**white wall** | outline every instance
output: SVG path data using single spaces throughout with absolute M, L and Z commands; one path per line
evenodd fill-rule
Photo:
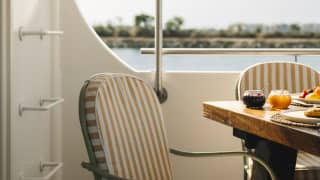
M 151 73 L 139 73 L 135 72 L 121 63 L 115 55 L 107 48 L 102 43 L 83 20 L 73 0 L 63 0 L 61 6 L 62 14 L 62 27 L 65 32 L 62 42 L 61 54 L 62 58 L 63 88 L 63 95 L 65 99 L 63 114 L 63 160 L 65 164 L 64 168 L 63 179 L 68 180 L 74 179 L 81 180 L 87 180 L 92 179 L 92 175 L 80 167 L 81 161 L 87 160 L 87 156 L 80 129 L 78 114 L 78 95 L 83 82 L 95 73 L 106 72 L 117 72 L 135 74 L 145 79 L 151 83 L 153 77 Z M 177 148 L 194 151 L 240 150 L 240 141 L 232 136 L 232 129 L 216 123 L 202 117 L 201 101 L 218 100 L 229 100 L 234 99 L 234 89 L 239 73 L 187 72 L 168 72 L 165 74 L 164 85 L 168 91 L 169 95 L 168 101 L 162 105 L 168 136 L 170 146 Z M 241 158 L 223 158 L 191 159 L 172 156 L 175 179 L 182 180 L 205 179 L 226 179 L 231 180 L 242 179 L 242 175 Z

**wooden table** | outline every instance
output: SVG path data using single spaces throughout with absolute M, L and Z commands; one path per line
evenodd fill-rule
M 261 110 L 249 109 L 244 106 L 242 102 L 238 101 L 218 101 L 214 102 L 203 102 L 203 116 L 210 119 L 231 127 L 234 129 L 234 136 L 238 137 L 246 141 L 246 145 L 250 148 L 255 148 L 255 154 L 266 161 L 273 169 L 280 180 L 284 179 L 287 180 L 293 179 L 297 153 L 297 150 L 301 150 L 320 156 L 320 133 L 317 129 L 297 127 L 285 125 L 271 121 L 270 117 L 280 111 L 272 111 L 268 106 Z M 257 166 L 253 172 L 255 179 L 269 179 L 265 172 L 261 167 Z

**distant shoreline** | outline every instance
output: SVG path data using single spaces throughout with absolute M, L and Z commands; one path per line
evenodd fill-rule
M 243 38 L 225 37 L 203 38 L 201 37 L 197 38 L 193 38 L 189 37 L 181 38 L 169 37 L 171 38 L 165 38 L 163 43 L 164 47 L 173 48 L 177 48 L 181 47 L 188 48 L 320 48 L 320 38 Z M 140 48 L 144 47 L 147 48 L 154 47 L 154 38 L 144 37 L 101 37 L 104 42 L 111 48 Z

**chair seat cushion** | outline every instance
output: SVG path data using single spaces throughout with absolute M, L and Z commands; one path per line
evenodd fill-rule
M 315 180 L 320 179 L 320 157 L 304 152 L 299 151 L 297 158 L 296 168 L 295 175 L 295 180 Z

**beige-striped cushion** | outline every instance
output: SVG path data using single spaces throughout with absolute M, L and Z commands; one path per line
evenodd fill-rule
M 309 89 L 315 87 L 316 85 L 320 85 L 319 79 L 319 73 L 315 70 L 308 66 L 302 64 L 289 62 L 269 62 L 265 63 L 260 63 L 252 66 L 245 70 L 241 75 L 237 86 L 238 90 L 238 97 L 241 97 L 245 90 L 254 89 L 263 89 L 266 96 L 268 96 L 269 92 L 273 89 L 286 89 L 293 93 L 300 92 L 305 89 Z M 320 172 L 320 171 L 313 167 L 320 167 L 320 158 L 304 152 L 299 151 L 298 155 L 297 162 L 296 180 L 310 180 L 315 178 L 307 178 L 310 177 L 314 177 L 314 175 Z M 304 170 L 310 167 L 312 167 L 312 171 Z M 304 167 L 303 171 L 300 167 Z
M 86 123 L 88 130 L 91 145 L 95 155 L 96 160 L 98 167 L 107 171 L 107 167 L 105 155 L 104 150 L 103 152 L 102 142 L 99 135 L 98 129 L 98 125 L 96 115 L 95 106 L 96 108 L 95 102 L 95 98 L 97 94 L 98 90 L 99 83 L 92 82 L 90 83 L 89 83 L 86 89 L 85 96 L 85 105 L 86 119 Z
M 95 119 L 97 129 L 93 128 L 91 133 L 93 137 L 100 137 L 103 151 L 102 155 L 99 142 L 96 153 L 97 158 L 103 157 L 106 163 L 110 173 L 120 177 L 137 180 L 172 180 L 171 166 L 169 160 L 169 154 L 161 110 L 157 98 L 154 93 L 152 87 L 148 86 L 144 81 L 131 76 L 119 74 L 99 74 L 90 79 L 86 94 L 87 104 L 86 108 L 88 112 L 94 112 L 88 115 L 91 119 Z

